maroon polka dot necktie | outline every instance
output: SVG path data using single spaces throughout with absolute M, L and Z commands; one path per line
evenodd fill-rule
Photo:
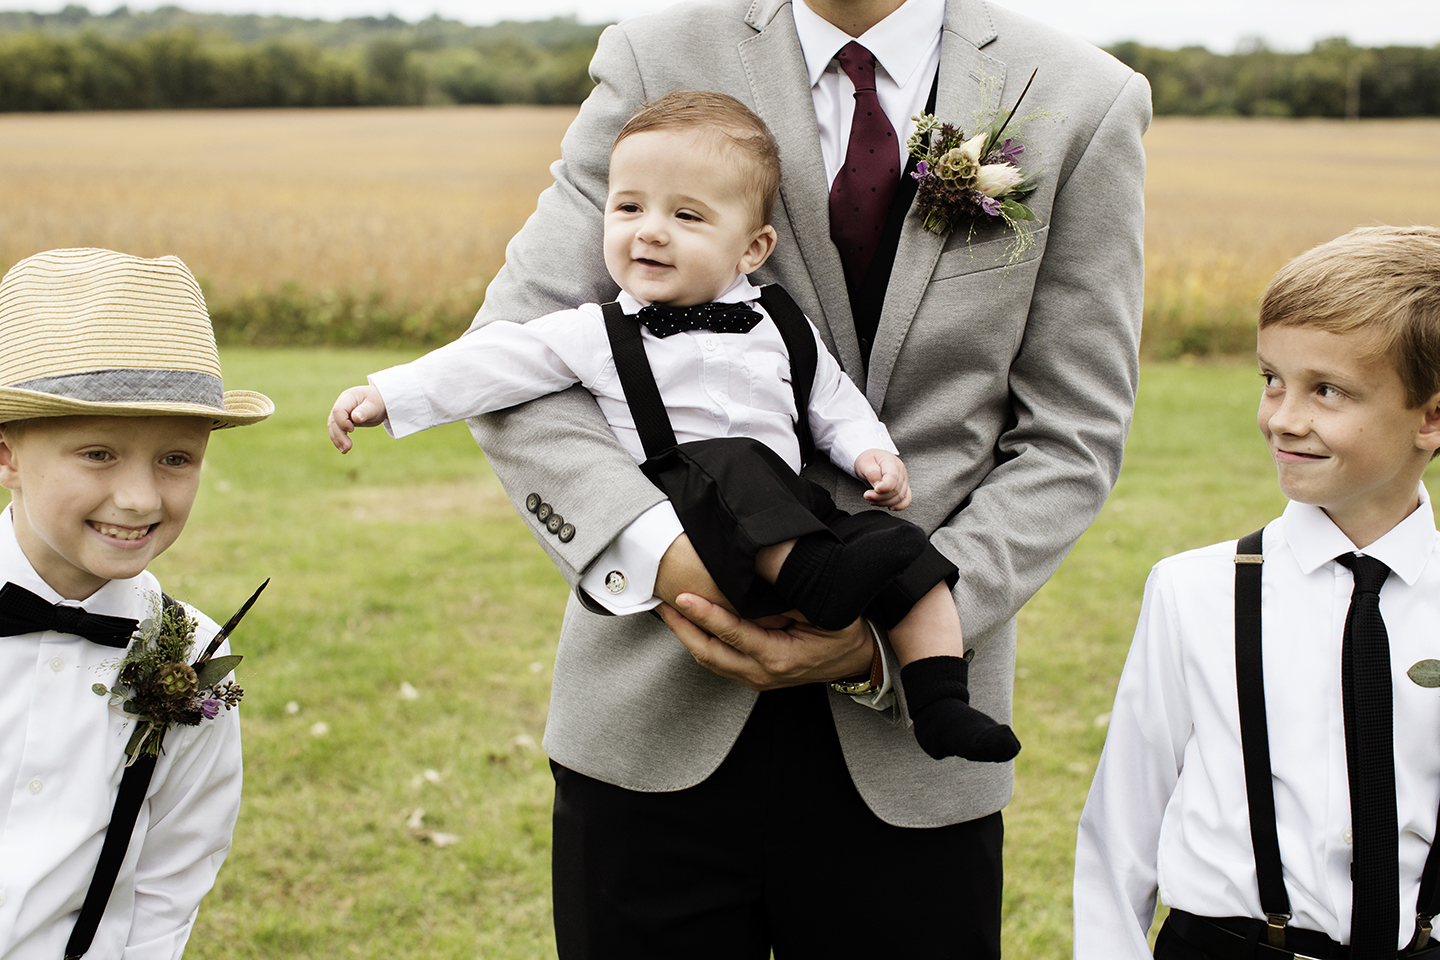
M 845 161 L 832 183 L 829 201 L 832 239 L 840 253 L 850 292 L 858 290 L 871 263 L 899 181 L 899 153 L 894 129 L 882 109 L 876 92 L 874 56 L 864 46 L 852 41 L 841 48 L 836 58 L 855 88 L 855 107 Z

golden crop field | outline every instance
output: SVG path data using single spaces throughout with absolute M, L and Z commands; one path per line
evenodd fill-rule
M 74 245 L 108 246 L 144 255 L 177 253 L 191 265 L 216 303 L 293 282 L 305 290 L 378 292 L 397 303 L 479 303 L 484 285 L 503 261 L 504 244 L 533 208 L 574 108 L 459 107 L 455 108 L 0 115 L 0 267 L 40 249 Z M 1256 298 L 1273 270 L 1296 252 L 1365 223 L 1440 223 L 1440 121 L 1286 121 L 1160 118 L 1147 136 L 1147 346 L 1152 355 L 1247 349 Z

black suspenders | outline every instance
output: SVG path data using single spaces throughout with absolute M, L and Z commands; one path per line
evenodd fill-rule
M 1261 586 L 1263 557 L 1263 528 L 1238 540 L 1235 560 L 1235 656 L 1241 739 L 1251 832 L 1261 904 L 1267 918 L 1269 944 L 1284 950 L 1286 927 L 1291 917 L 1290 905 L 1284 885 L 1277 830 L 1264 693 L 1262 650 Z M 1418 900 L 1416 930 L 1406 953 L 1422 949 L 1429 943 L 1433 918 L 1440 912 L 1440 844 L 1433 841 L 1421 877 Z M 1440 813 L 1438 813 L 1435 839 L 1440 840 Z
M 647 458 L 652 460 L 665 450 L 676 445 L 676 439 L 645 352 L 638 321 L 625 315 L 618 303 L 602 304 L 602 312 L 620 380 Z M 802 461 L 807 461 L 815 449 L 808 419 L 808 409 L 818 358 L 814 335 L 801 310 L 787 292 L 776 283 L 761 288 L 760 301 L 780 331 L 790 357 L 792 386 L 797 413 L 795 428 L 800 444 Z
M 141 756 L 125 768 L 114 805 L 99 859 L 75 926 L 65 948 L 65 960 L 79 960 L 91 946 L 126 855 L 133 831 L 157 761 L 157 757 Z M 167 594 L 161 593 L 162 603 L 166 609 L 172 609 L 180 604 Z

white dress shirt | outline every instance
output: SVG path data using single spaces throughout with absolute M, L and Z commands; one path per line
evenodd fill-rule
M 854 112 L 854 85 L 834 57 L 850 41 L 857 41 L 875 56 L 878 67 L 875 73 L 877 98 L 896 133 L 899 170 L 909 161 L 904 148 L 916 126 L 914 117 L 924 110 L 938 69 L 945 0 L 906 0 L 896 11 L 855 39 L 814 12 L 802 0 L 795 0 L 792 9 L 796 28 L 807 67 L 819 129 L 827 182 L 832 182 L 845 160 Z
M 1090 960 L 1150 957 L 1145 938 L 1159 897 L 1165 904 L 1200 916 L 1261 918 L 1240 742 L 1234 655 L 1234 540 L 1170 557 L 1155 566 L 1148 580 L 1136 635 L 1118 686 L 1106 743 L 1080 823 L 1074 889 L 1075 957 Z M 1440 659 L 1440 539 L 1424 487 L 1419 508 L 1384 536 L 1359 552 L 1320 508 L 1294 503 L 1265 529 L 1262 598 L 1265 693 L 1280 853 L 1295 927 L 1322 932 L 1336 941 L 1348 943 L 1351 923 L 1351 825 L 1341 685 L 1341 643 L 1353 587 L 1352 573 L 1332 558 L 1351 551 L 1376 557 L 1393 571 L 1379 595 L 1392 657 L 1401 916 L 1396 932 L 1397 949 L 1413 936 L 1419 877 L 1434 834 L 1440 798 L 1440 689 L 1421 688 L 1406 673 L 1420 660 Z
M 638 464 L 647 459 L 614 362 L 600 305 L 587 304 L 524 323 L 490 323 L 411 363 L 378 372 L 369 378 L 386 402 L 388 431 L 398 438 L 430 427 L 502 409 L 581 383 L 593 394 L 612 431 Z M 799 473 L 801 462 L 789 357 L 779 330 L 758 301 L 759 290 L 741 276 L 717 301 L 750 302 L 763 318 L 748 334 L 722 334 L 700 329 L 659 338 L 642 326 L 642 341 L 678 442 L 730 437 L 749 437 L 763 442 Z M 818 361 L 807 416 L 817 449 L 853 477 L 855 460 L 868 448 L 895 452 L 895 446 L 866 399 L 843 372 L 811 324 Z M 621 594 L 612 594 L 603 585 L 604 572 L 625 567 L 596 565 L 586 578 L 602 578 L 581 587 L 617 614 L 653 609 L 653 572 L 648 583 L 628 583 Z M 636 314 L 642 305 L 623 290 L 617 299 L 626 314 Z M 677 519 L 666 547 L 681 532 Z
M 132 732 L 130 722 L 91 687 L 115 682 L 123 652 L 73 636 L 48 631 L 0 638 L 0 956 L 8 960 L 59 960 L 73 928 L 98 861 L 123 771 L 124 748 Z M 88 956 L 101 960 L 174 960 L 181 957 L 203 896 L 208 892 L 229 849 L 239 806 L 242 775 L 239 720 L 235 711 L 221 711 L 214 720 L 169 729 L 112 894 Z M 81 603 L 64 600 L 37 575 L 16 542 L 10 509 L 0 510 L 0 584 L 10 581 L 49 601 L 81 606 L 89 612 L 141 620 L 150 615 L 150 596 L 158 597 L 160 586 L 151 574 L 110 582 Z M 208 640 L 219 628 L 192 608 L 198 620 L 197 640 Z
M 938 70 L 945 0 L 907 0 L 899 8 L 860 37 L 854 39 L 815 13 L 801 0 L 792 3 L 795 24 L 809 76 L 827 181 L 831 183 L 845 160 L 854 108 L 854 86 L 834 57 L 845 44 L 855 39 L 873 53 L 879 65 L 876 74 L 877 97 L 896 132 L 900 166 L 905 165 L 904 146 L 915 129 L 914 116 L 923 111 Z M 662 556 L 682 530 L 668 501 L 649 509 L 629 525 L 598 558 L 580 584 L 585 593 L 615 613 L 652 609 L 660 601 L 642 591 L 652 591 Z M 606 571 L 624 570 L 627 584 L 623 607 L 603 588 Z M 888 670 L 884 686 L 889 687 Z

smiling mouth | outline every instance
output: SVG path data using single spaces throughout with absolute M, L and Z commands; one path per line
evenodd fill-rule
M 649 267 L 667 267 L 671 265 L 645 258 L 636 258 L 636 262 Z
M 139 540 L 151 533 L 156 524 L 139 527 L 129 527 L 93 522 L 89 523 L 96 531 L 105 536 L 120 540 L 129 541 Z
M 1288 451 L 1280 449 L 1274 449 L 1273 456 L 1277 459 L 1286 462 L 1318 462 L 1329 458 L 1324 455 L 1307 453 L 1295 451 Z

